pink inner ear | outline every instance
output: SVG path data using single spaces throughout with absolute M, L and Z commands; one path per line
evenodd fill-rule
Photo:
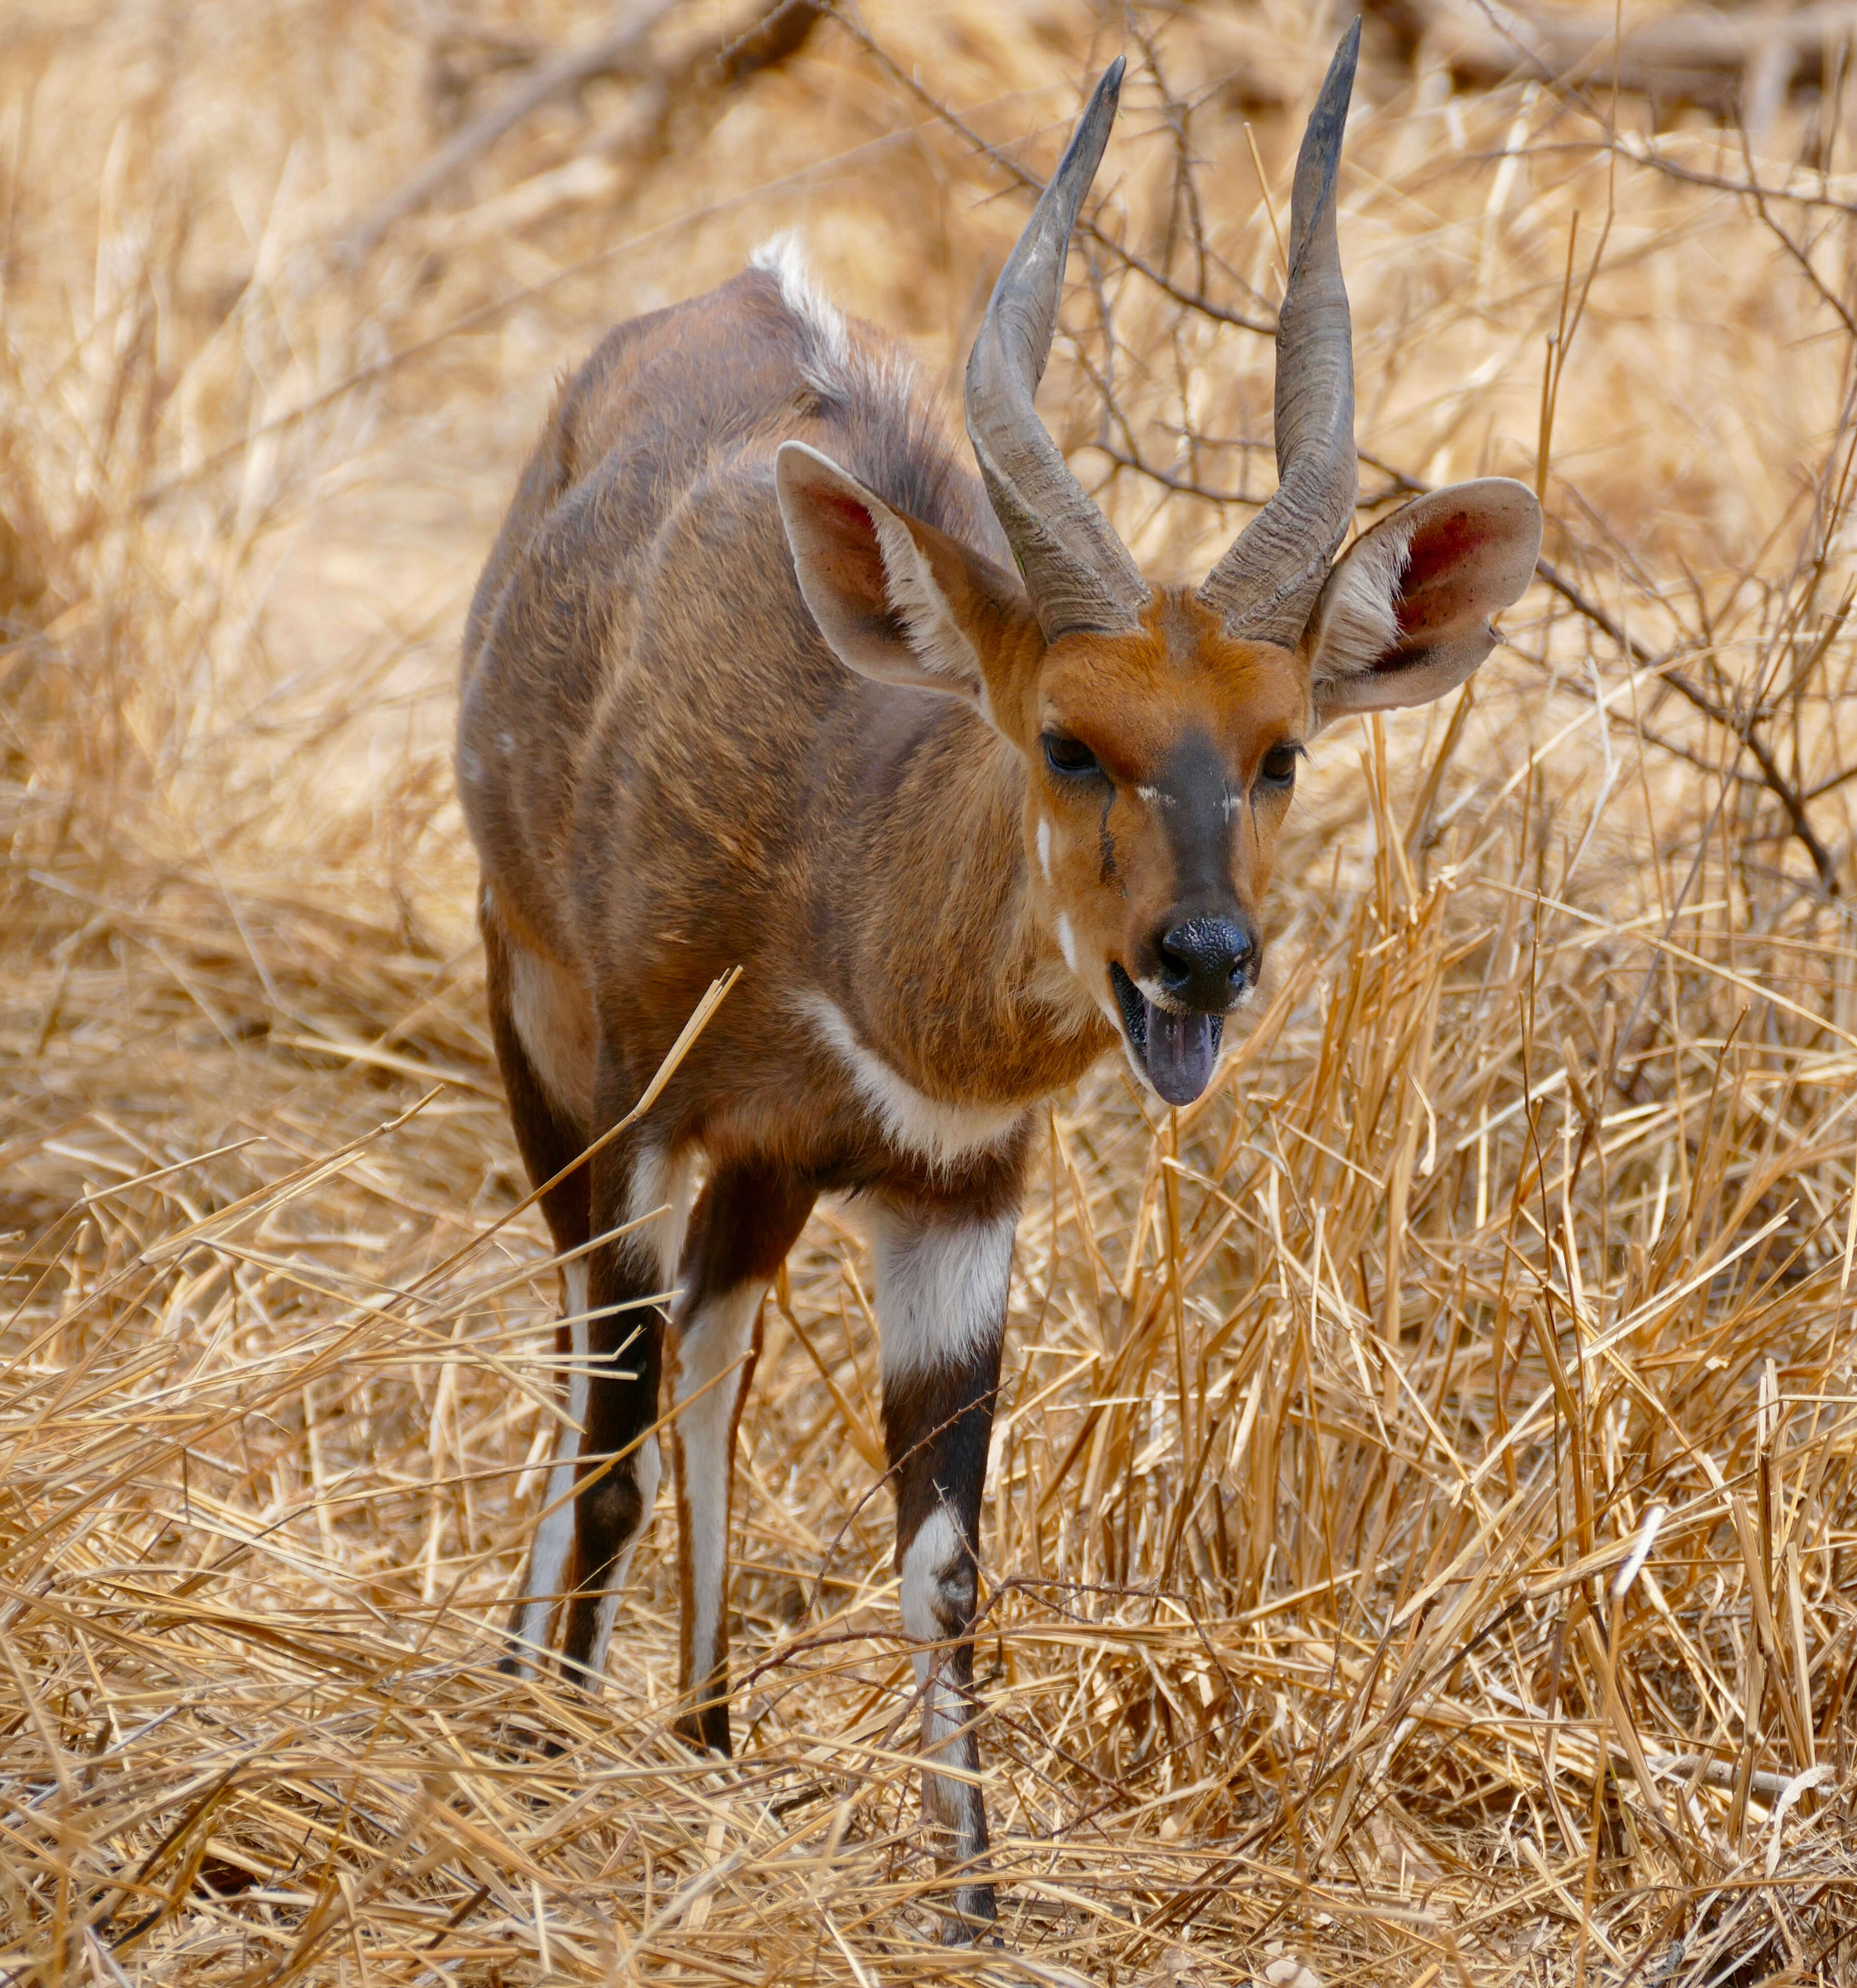
M 1395 605 L 1396 626 L 1402 637 L 1431 632 L 1458 617 L 1463 610 L 1471 570 L 1493 536 L 1483 519 L 1468 509 L 1456 509 L 1428 519 L 1411 542 Z
M 874 538 L 874 526 L 869 510 L 855 499 L 833 490 L 815 492 L 814 501 L 820 506 L 834 513 L 841 524 Z
M 829 537 L 829 546 L 821 546 L 824 570 L 830 573 L 837 587 L 859 601 L 861 612 L 888 611 L 888 581 L 874 520 L 869 509 L 854 496 L 828 488 L 811 492 L 815 514 Z

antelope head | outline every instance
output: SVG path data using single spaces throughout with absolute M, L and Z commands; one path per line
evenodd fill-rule
M 1489 618 L 1523 593 L 1538 556 L 1541 516 L 1531 491 L 1510 479 L 1482 479 L 1424 495 L 1362 534 L 1337 560 L 1357 498 L 1351 323 L 1336 239 L 1337 169 L 1358 46 L 1358 22 L 1335 55 L 1301 144 L 1293 189 L 1289 274 L 1277 330 L 1274 410 L 1279 488 L 1196 590 L 1151 585 L 1069 470 L 1033 407 L 1052 340 L 1070 235 L 1114 120 L 1123 63 L 1107 71 L 993 292 L 965 375 L 966 423 L 989 499 L 1019 569 L 1016 574 L 893 507 L 821 455 L 795 441 L 779 452 L 778 494 L 803 594 L 827 641 L 852 670 L 966 701 L 1025 759 L 1024 848 L 1032 915 L 1119 1034 L 1138 1075 L 1169 1104 L 1187 1104 L 1205 1090 L 1219 1057 L 1223 1019 L 1255 989 L 1263 958 L 1258 910 L 1307 742 L 1343 714 L 1428 702 L 1468 680 L 1497 640 Z

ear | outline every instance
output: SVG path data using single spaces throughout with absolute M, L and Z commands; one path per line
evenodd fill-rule
M 1519 598 L 1533 576 L 1543 532 L 1540 505 L 1529 488 L 1510 478 L 1487 478 L 1447 488 L 1421 496 L 1365 532 L 1338 561 L 1322 589 L 1306 637 L 1317 724 L 1350 713 L 1428 702 L 1467 681 L 1498 639 L 1489 617 Z
M 1010 576 L 942 532 L 895 509 L 828 458 L 803 443 L 789 441 L 779 449 L 776 467 L 776 492 L 801 593 L 826 642 L 848 668 L 878 681 L 933 691 L 970 702 L 993 722 L 983 654 L 997 647 L 1009 623 L 1035 627 L 1021 589 Z

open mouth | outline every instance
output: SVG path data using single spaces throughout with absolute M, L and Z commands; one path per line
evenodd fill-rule
M 1170 1105 L 1189 1105 L 1203 1093 L 1216 1067 L 1223 1036 L 1223 1016 L 1162 1009 L 1149 1002 L 1119 965 L 1111 962 L 1108 972 L 1130 1046 L 1155 1091 Z

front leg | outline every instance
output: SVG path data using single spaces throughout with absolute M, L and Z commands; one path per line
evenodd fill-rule
M 887 1449 L 898 1506 L 896 1556 L 904 1628 L 917 1645 L 913 1659 L 922 1705 L 925 1812 L 940 1868 L 959 1877 L 942 1938 L 952 1944 L 979 1938 L 996 1916 L 993 1888 L 986 1874 L 988 1838 L 979 1770 L 971 1635 L 977 1599 L 977 1547 L 1016 1209 L 979 1220 L 945 1211 L 885 1206 L 876 1224 L 878 1306 L 882 1345 L 883 1412 Z M 959 1770 L 960 1778 L 935 1771 L 937 1763 Z

